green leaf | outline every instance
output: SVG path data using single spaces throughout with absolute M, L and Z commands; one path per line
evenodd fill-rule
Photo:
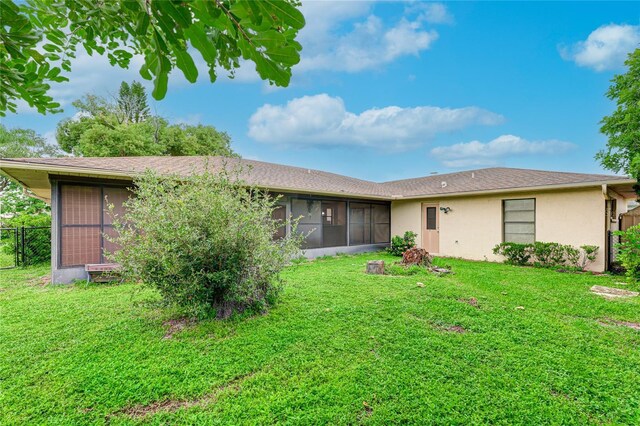
M 158 65 L 156 68 L 156 76 L 154 82 L 154 88 L 152 94 L 155 100 L 162 100 L 165 96 L 167 91 L 168 83 L 168 76 L 171 69 L 171 65 L 169 60 L 164 56 L 159 56 L 158 61 Z
M 283 46 L 271 49 L 267 49 L 265 53 L 267 56 L 278 63 L 291 66 L 296 64 L 300 61 L 300 57 L 296 49 L 290 46 Z
M 297 29 L 302 29 L 306 23 L 303 15 L 297 8 L 287 1 L 283 0 L 263 0 L 257 3 L 268 15 L 274 14 L 284 22 L 285 24 Z
M 138 15 L 139 16 L 135 31 L 136 31 L 137 34 L 141 36 L 146 35 L 150 22 L 149 15 L 145 12 L 143 12 Z
M 190 40 L 192 45 L 201 53 L 205 61 L 209 64 L 214 64 L 217 57 L 217 53 L 215 47 L 206 34 L 203 28 L 199 25 L 192 25 L 184 32 L 186 37 Z
M 198 71 L 196 66 L 192 58 L 187 51 L 179 49 L 173 49 L 176 56 L 176 64 L 178 68 L 182 71 L 185 77 L 189 82 L 194 83 L 196 82 L 198 75 Z

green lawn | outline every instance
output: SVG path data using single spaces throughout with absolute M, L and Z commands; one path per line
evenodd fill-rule
M 438 259 L 438 265 L 450 264 L 456 274 L 443 277 L 424 275 L 397 277 L 364 275 L 365 260 L 380 258 L 392 261 L 387 255 L 371 254 L 318 260 L 286 270 L 287 285 L 279 304 L 266 315 L 220 322 L 213 320 L 190 326 L 165 339 L 171 313 L 136 302 L 153 299 L 155 293 L 129 285 L 42 286 L 37 278 L 47 272 L 45 267 L 0 272 L 0 423 L 17 424 L 149 423 L 154 424 L 391 424 L 640 424 L 640 331 L 617 325 L 613 321 L 640 322 L 640 300 L 605 300 L 588 292 L 592 284 L 621 286 L 615 277 L 569 274 L 483 262 Z M 477 298 L 477 307 L 459 299 Z

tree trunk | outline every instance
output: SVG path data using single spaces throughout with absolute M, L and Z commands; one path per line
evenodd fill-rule
M 384 274 L 384 261 L 378 260 L 376 261 L 369 261 L 367 262 L 366 273 L 369 274 Z

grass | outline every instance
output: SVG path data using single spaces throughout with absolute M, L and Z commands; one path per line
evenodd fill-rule
M 640 322 L 640 302 L 636 299 L 609 301 L 588 293 L 591 285 L 616 285 L 616 278 L 439 258 L 435 264 L 451 266 L 455 274 L 439 277 L 423 274 L 408 276 L 367 276 L 363 272 L 366 259 L 397 260 L 382 253 L 317 260 L 296 265 L 284 273 L 288 284 L 278 305 L 266 315 L 190 325 L 165 340 L 166 324 L 173 314 L 137 302 L 156 298 L 154 292 L 131 285 L 102 285 L 40 286 L 37 277 L 46 274 L 46 267 L 0 271 L 0 422 L 6 424 L 268 424 L 393 424 L 640 424 L 640 331 L 617 325 L 612 321 Z M 477 298 L 477 307 L 465 302 Z
M 11 252 L 7 253 L 7 250 L 5 250 L 5 245 L 1 243 L 0 244 L 0 268 L 7 268 L 15 266 L 15 253 Z

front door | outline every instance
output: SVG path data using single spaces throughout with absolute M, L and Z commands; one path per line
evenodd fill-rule
M 439 204 L 422 204 L 422 247 L 430 253 L 439 254 Z

